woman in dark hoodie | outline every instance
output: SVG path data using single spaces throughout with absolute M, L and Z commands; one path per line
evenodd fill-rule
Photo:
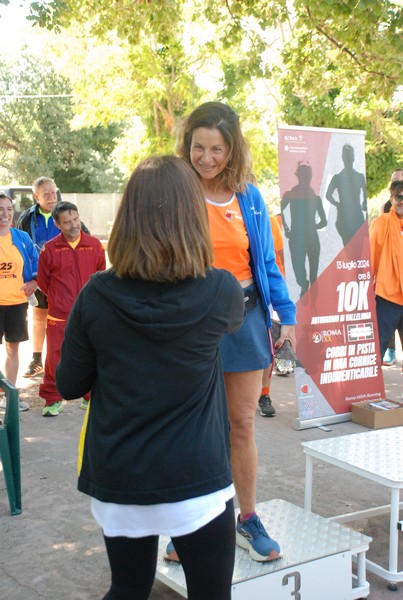
M 237 330 L 243 322 L 244 300 L 241 287 L 228 271 L 212 268 L 212 250 L 204 196 L 196 175 L 182 160 L 172 156 L 146 159 L 133 173 L 125 191 L 110 238 L 108 250 L 112 268 L 91 278 L 78 297 L 67 325 L 57 377 L 59 391 L 65 399 L 74 399 L 92 390 L 78 489 L 91 496 L 92 513 L 102 528 L 112 572 L 112 585 L 104 599 L 145 599 L 149 597 L 155 574 L 159 535 L 171 535 L 185 572 L 189 599 L 230 600 L 234 556 L 234 491 L 230 466 L 229 431 L 224 383 L 219 347 L 223 334 Z

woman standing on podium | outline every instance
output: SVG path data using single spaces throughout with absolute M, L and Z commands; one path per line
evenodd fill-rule
M 214 252 L 214 266 L 228 270 L 235 276 L 243 289 L 247 314 L 244 323 L 237 333 L 226 333 L 220 347 L 223 365 L 231 429 L 231 458 L 235 488 L 240 508 L 236 529 L 237 544 L 249 551 L 251 558 L 257 561 L 270 561 L 282 556 L 279 544 L 269 536 L 255 511 L 258 456 L 254 431 L 255 414 L 260 394 L 263 370 L 272 362 L 272 351 L 268 330 L 271 326 L 269 308 L 271 304 L 281 320 L 281 333 L 276 345 L 278 349 L 287 339 L 295 349 L 296 307 L 290 299 L 285 281 L 277 266 L 270 223 L 263 199 L 257 188 L 252 183 L 251 164 L 249 148 L 242 134 L 238 115 L 228 106 L 219 102 L 207 102 L 194 110 L 184 121 L 179 131 L 177 142 L 177 154 L 191 165 L 202 184 L 207 207 Z M 175 559 L 172 547 L 167 548 L 168 557 Z

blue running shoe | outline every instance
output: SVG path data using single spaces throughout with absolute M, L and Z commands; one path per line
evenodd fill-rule
M 278 543 L 269 536 L 257 515 L 254 515 L 245 521 L 241 522 L 238 515 L 236 530 L 236 541 L 237 545 L 249 551 L 249 553 L 252 559 L 259 562 L 265 562 L 275 560 L 281 558 L 282 554 Z
M 171 539 L 170 541 L 167 545 L 166 550 L 164 555 L 164 559 L 171 562 L 178 562 L 179 564 L 180 560 L 179 557 L 176 551 L 173 543 Z
M 383 360 L 383 365 L 388 366 L 392 366 L 395 361 L 396 355 L 396 351 L 392 348 L 387 348 L 384 355 Z

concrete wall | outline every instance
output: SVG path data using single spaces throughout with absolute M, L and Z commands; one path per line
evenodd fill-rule
M 116 215 L 121 199 L 121 194 L 112 193 L 110 194 L 102 194 L 94 193 L 88 194 L 66 193 L 62 193 L 62 200 L 74 203 L 78 208 L 79 214 L 81 219 L 85 224 L 93 235 L 101 239 L 107 239 Z

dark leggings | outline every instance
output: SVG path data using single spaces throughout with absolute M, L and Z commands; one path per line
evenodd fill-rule
M 183 567 L 186 579 L 188 600 L 230 600 L 235 550 L 235 528 L 233 499 L 226 503 L 226 510 L 207 525 L 188 535 L 172 538 Z M 158 551 L 158 536 L 151 536 L 143 538 L 111 537 L 104 537 L 112 574 L 112 585 L 103 600 L 147 600 L 151 592 L 155 576 Z

